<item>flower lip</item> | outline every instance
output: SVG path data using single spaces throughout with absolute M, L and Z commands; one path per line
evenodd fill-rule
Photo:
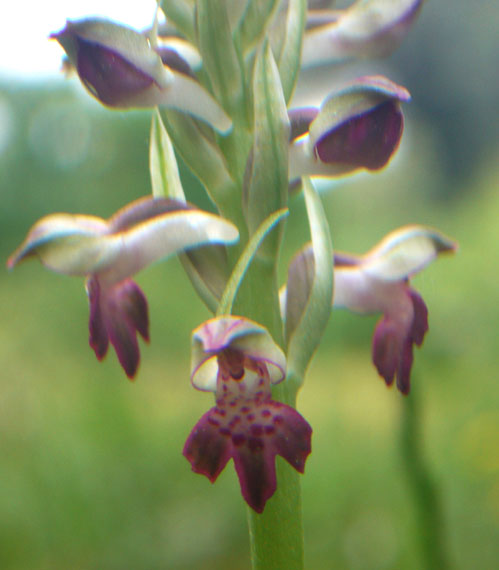
M 229 347 L 237 350 L 247 357 L 257 361 L 264 362 L 268 368 L 271 383 L 278 383 L 285 378 L 286 363 L 284 354 L 264 327 L 244 317 L 228 316 L 223 316 L 210 319 L 194 330 L 192 336 L 191 381 L 196 388 L 203 391 L 215 391 L 218 367 L 216 357 L 221 352 Z

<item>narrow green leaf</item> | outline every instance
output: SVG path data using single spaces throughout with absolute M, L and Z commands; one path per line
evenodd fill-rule
M 174 24 L 175 28 L 180 32 L 192 43 L 195 39 L 193 8 L 190 3 L 182 0 L 161 0 L 161 6 L 168 21 Z
M 250 239 L 235 266 L 222 296 L 216 313 L 217 316 L 231 314 L 232 306 L 236 295 L 242 280 L 257 250 L 265 237 L 275 224 L 288 214 L 288 209 L 284 208 L 271 214 L 260 226 Z
M 278 66 L 286 102 L 290 101 L 295 88 L 300 67 L 302 41 L 306 19 L 306 14 L 307 4 L 306 0 L 289 0 L 284 38 L 284 42 L 278 58 Z
M 229 268 L 225 246 L 212 245 L 195 249 L 179 255 L 180 260 L 197 293 L 210 310 L 214 312 L 229 276 Z M 150 168 L 153 193 L 153 197 L 167 197 L 185 201 L 185 197 L 181 183 L 172 144 L 157 108 L 152 117 L 150 148 Z
M 227 250 L 225 246 L 210 245 L 212 246 L 201 247 L 191 250 L 179 256 L 181 262 L 199 297 L 211 312 L 215 313 L 229 277 L 230 273 L 227 256 Z
M 280 2 L 277 0 L 251 0 L 248 4 L 244 17 L 241 23 L 241 43 L 244 53 L 255 47 L 267 35 L 269 24 Z
M 152 193 L 154 197 L 167 197 L 185 201 L 185 197 L 181 183 L 176 159 L 171 141 L 165 128 L 158 109 L 153 110 L 150 138 L 150 151 L 149 155 L 151 180 L 152 184 Z
M 308 259 L 303 266 L 303 271 L 310 273 L 308 278 L 299 277 L 303 282 L 302 292 L 309 288 L 309 294 L 306 298 L 292 299 L 294 284 L 288 281 L 288 295 L 286 301 L 286 313 L 290 312 L 290 322 L 293 322 L 293 327 L 286 325 L 288 365 L 288 378 L 299 387 L 303 382 L 306 369 L 321 339 L 329 318 L 333 292 L 333 255 L 328 222 L 318 194 L 309 180 L 305 178 L 303 186 L 312 242 L 313 259 L 311 264 Z M 295 302 L 303 307 L 301 316 L 296 314 L 296 306 L 292 308 Z M 295 313 L 291 316 L 293 309 Z
M 249 230 L 250 236 L 270 214 L 286 205 L 288 185 L 288 158 L 289 120 L 279 75 L 269 44 L 267 43 L 257 55 L 253 79 L 254 99 L 254 142 L 246 176 L 243 194 L 243 207 Z M 266 241 L 259 254 L 270 259 L 275 257 L 280 240 L 280 233 L 275 233 L 274 239 Z
M 172 110 L 168 110 L 163 113 L 166 128 L 178 152 L 186 164 L 199 179 L 206 189 L 215 203 L 223 202 L 223 192 L 233 184 L 225 163 L 225 159 L 214 142 L 207 137 L 193 119 L 179 112 Z
M 231 115 L 235 109 L 242 95 L 242 81 L 238 58 L 234 46 L 226 4 L 226 0 L 198 0 L 197 7 L 197 27 L 199 43 L 199 49 L 203 59 L 203 66 L 208 75 L 214 96 Z

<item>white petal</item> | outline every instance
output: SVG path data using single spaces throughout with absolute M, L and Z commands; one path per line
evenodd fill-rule
M 388 54 L 396 48 L 404 37 L 422 5 L 422 0 L 359 0 L 342 12 L 333 12 L 335 19 L 331 24 L 313 28 L 305 34 L 303 46 L 302 65 L 306 66 L 327 63 L 335 63 L 354 57 L 376 57 Z
M 438 231 L 427 227 L 414 225 L 403 227 L 387 235 L 378 245 L 365 255 L 362 261 L 362 268 L 365 273 L 378 279 L 393 281 L 407 278 L 420 271 L 441 253 L 456 251 L 457 244 Z
M 97 271 L 103 266 L 113 262 L 118 254 L 118 249 L 115 244 L 105 242 L 105 234 L 108 228 L 107 224 L 103 219 L 91 216 L 63 214 L 54 214 L 41 219 L 30 230 L 25 240 L 9 259 L 8 266 L 12 267 L 28 256 L 36 255 L 45 266 L 57 272 L 70 275 L 84 275 Z
M 171 72 L 173 79 L 172 83 L 165 89 L 159 91 L 156 105 L 175 108 L 192 115 L 206 122 L 222 133 L 226 132 L 231 128 L 232 124 L 231 120 L 216 100 L 195 80 L 178 72 L 172 70 Z
M 232 243 L 238 239 L 238 230 L 232 223 L 216 215 L 194 209 L 169 212 L 137 224 L 126 231 L 106 236 L 107 247 L 111 249 L 119 248 L 119 256 L 104 274 L 100 276 L 108 282 L 119 282 L 125 277 L 131 276 L 150 264 L 161 260 L 171 255 L 193 247 L 212 243 L 221 244 Z

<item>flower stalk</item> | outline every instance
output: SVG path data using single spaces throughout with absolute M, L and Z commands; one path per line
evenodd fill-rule
M 408 485 L 413 499 L 416 526 L 421 555 L 421 566 L 433 570 L 450 568 L 446 551 L 444 534 L 445 530 L 437 486 L 425 460 L 422 448 L 422 429 L 420 399 L 419 390 L 414 390 L 410 398 L 403 398 L 401 413 L 400 448 Z

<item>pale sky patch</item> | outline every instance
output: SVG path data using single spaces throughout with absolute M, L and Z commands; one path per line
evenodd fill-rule
M 0 30 L 0 79 L 10 78 L 30 80 L 57 77 L 60 73 L 63 50 L 56 41 L 47 39 L 49 35 L 63 28 L 67 19 L 79 19 L 92 16 L 106 17 L 140 30 L 151 25 L 154 17 L 156 4 L 155 0 L 29 0 L 9 2 L 3 7 Z

